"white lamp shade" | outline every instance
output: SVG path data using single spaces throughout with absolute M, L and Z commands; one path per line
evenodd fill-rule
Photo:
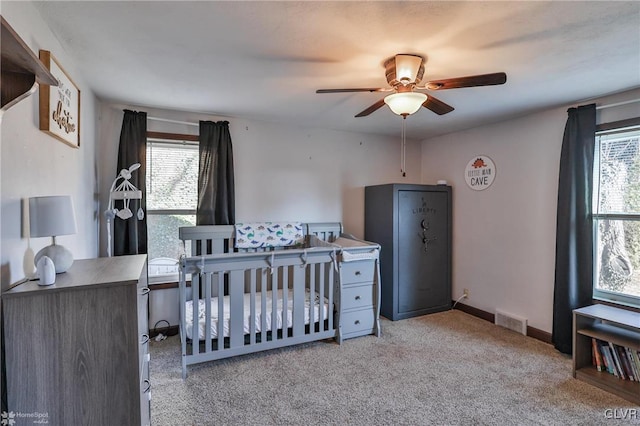
M 75 215 L 72 200 L 70 196 L 45 196 L 29 198 L 30 237 L 45 237 L 74 234 L 77 233 Z
M 415 82 L 419 70 L 423 60 L 421 57 L 413 55 L 408 55 L 400 54 L 395 56 L 396 74 L 396 80 L 397 80 L 405 84 L 408 82 Z
M 404 92 L 402 93 L 396 93 L 385 97 L 384 101 L 395 114 L 400 115 L 410 115 L 418 111 L 421 106 L 427 99 L 427 95 L 423 93 L 413 92 Z

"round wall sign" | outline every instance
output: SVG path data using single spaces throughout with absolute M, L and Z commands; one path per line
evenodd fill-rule
M 491 186 L 494 180 L 496 172 L 496 168 L 494 162 L 488 157 L 483 155 L 472 157 L 465 169 L 465 181 L 470 188 L 474 190 L 483 190 Z

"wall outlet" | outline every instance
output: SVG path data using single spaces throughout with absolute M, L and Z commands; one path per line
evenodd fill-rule
M 463 296 L 464 298 L 468 298 L 469 296 L 469 290 L 465 288 L 464 290 L 463 288 Z

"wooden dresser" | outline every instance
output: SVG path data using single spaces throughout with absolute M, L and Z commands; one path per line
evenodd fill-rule
M 36 281 L 24 283 L 4 293 L 2 298 L 6 357 L 8 410 L 21 413 L 35 413 L 53 425 L 146 425 L 150 423 L 150 398 L 147 303 L 148 297 L 146 255 L 77 260 L 66 273 L 58 274 L 54 285 L 45 287 L 38 286 Z M 25 421 L 32 424 L 33 418 L 16 418 L 16 426 Z

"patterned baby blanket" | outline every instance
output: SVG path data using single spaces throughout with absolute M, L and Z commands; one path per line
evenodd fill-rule
M 247 249 L 255 248 L 293 246 L 304 243 L 304 236 L 302 224 L 299 222 L 255 222 L 251 223 L 239 223 L 235 224 L 235 244 L 236 248 Z

